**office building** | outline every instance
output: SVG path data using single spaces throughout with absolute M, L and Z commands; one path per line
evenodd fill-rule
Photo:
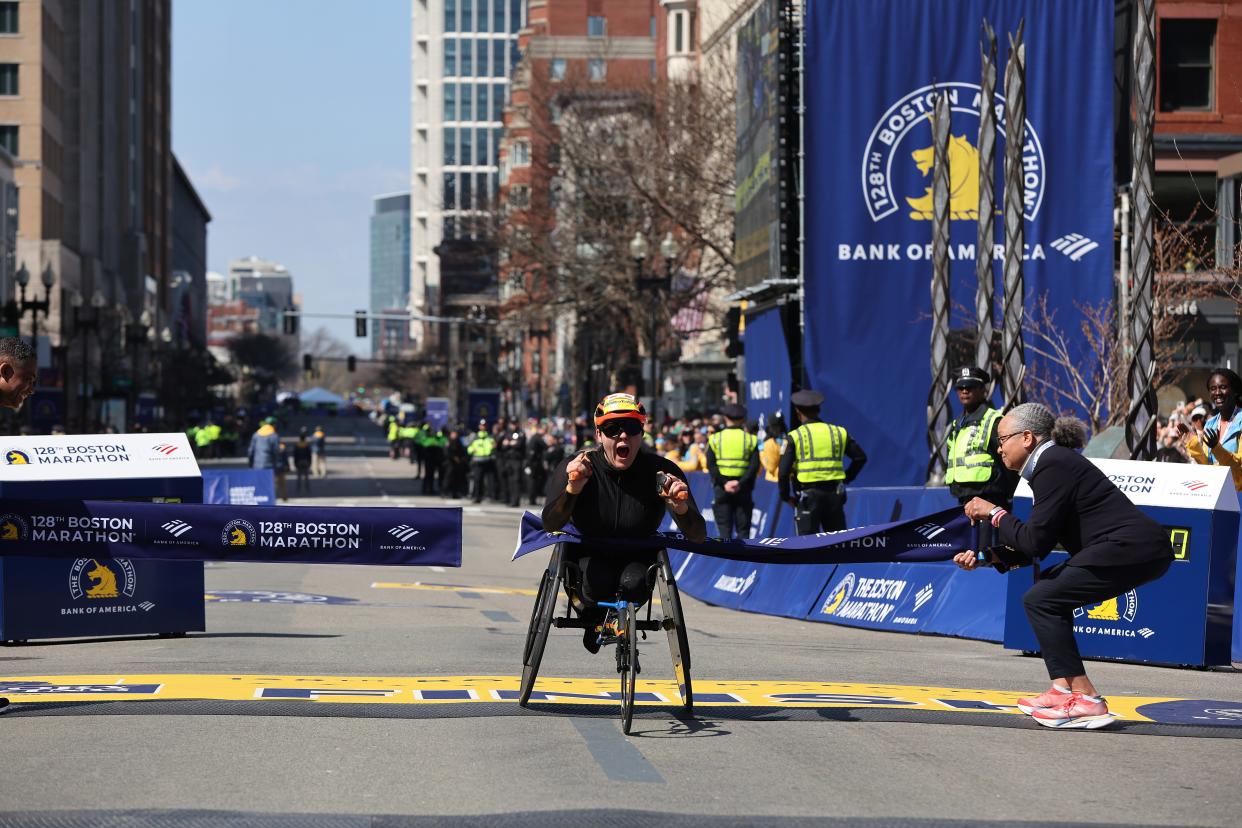
M 526 0 L 412 0 L 412 25 L 411 266 L 409 309 L 418 315 L 439 315 L 447 304 L 495 302 L 495 268 L 478 268 L 479 258 L 461 247 L 478 233 L 475 221 L 490 208 L 498 187 L 498 156 L 502 122 L 512 70 L 518 59 L 517 35 L 524 23 Z M 440 333 L 434 325 L 411 325 L 412 346 L 417 350 L 438 347 Z
M 400 193 L 375 198 L 370 223 L 370 296 L 369 309 L 372 314 L 403 314 L 408 306 L 410 290 L 410 193 Z M 409 324 L 395 320 L 375 320 L 369 329 L 372 357 L 395 356 L 410 347 Z

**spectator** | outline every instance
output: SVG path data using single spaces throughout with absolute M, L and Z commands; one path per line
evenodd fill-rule
M 1242 433 L 1242 417 L 1238 417 L 1239 405 L 1242 401 L 1242 379 L 1232 369 L 1218 368 L 1210 375 L 1208 383 L 1209 398 L 1215 413 L 1206 420 L 1202 434 L 1194 434 L 1191 427 L 1184 424 L 1178 425 L 1179 436 L 1183 439 L 1188 455 L 1196 463 L 1225 465 L 1230 468 L 1235 489 L 1242 492 L 1242 456 L 1239 452 L 1239 437 Z
M 313 469 L 315 478 L 324 478 L 327 476 L 326 453 L 326 435 L 321 426 L 316 426 L 312 441 Z
M 293 464 L 296 472 L 296 491 L 301 494 L 304 490 L 309 495 L 309 480 L 312 462 L 312 444 L 307 430 L 304 426 L 300 431 L 298 439 L 294 445 L 292 451 Z

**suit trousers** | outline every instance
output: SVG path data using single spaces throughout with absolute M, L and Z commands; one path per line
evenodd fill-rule
M 795 524 L 799 535 L 808 535 L 823 531 L 840 531 L 846 528 L 844 509 L 845 498 L 837 492 L 835 484 L 826 488 L 814 487 L 802 489 L 795 512 Z
M 1172 557 L 1120 566 L 1075 566 L 1067 561 L 1042 573 L 1039 579 L 1024 595 L 1023 603 L 1031 627 L 1038 641 L 1050 678 L 1055 679 L 1086 675 L 1074 635 L 1073 614 L 1075 609 L 1116 597 L 1160 577 L 1166 572 L 1172 561 Z
M 730 494 L 720 487 L 715 487 L 713 495 L 713 512 L 719 537 L 725 539 L 738 538 L 747 539 L 750 535 L 751 520 L 753 508 L 753 494 L 749 491 L 741 491 Z

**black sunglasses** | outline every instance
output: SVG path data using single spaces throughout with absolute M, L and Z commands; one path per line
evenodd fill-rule
M 643 431 L 643 426 L 642 422 L 636 419 L 628 418 L 606 422 L 599 427 L 600 432 L 605 436 L 611 439 L 616 439 L 623 433 L 631 437 L 639 435 Z

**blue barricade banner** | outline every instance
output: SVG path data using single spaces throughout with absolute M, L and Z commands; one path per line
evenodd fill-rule
M 118 558 L 344 564 L 461 566 L 461 509 L 455 508 L 284 507 L 278 510 L 260 507 L 61 500 L 57 501 L 6 501 L 0 509 L 0 554 L 42 558 Z
M 788 397 L 791 392 L 792 374 L 787 343 L 782 322 L 782 307 L 776 306 L 757 314 L 747 316 L 743 338 L 745 347 L 745 398 L 750 418 L 763 422 L 776 411 L 781 411 L 784 417 L 789 418 Z
M 203 504 L 249 505 L 276 505 L 275 491 L 274 474 L 273 469 L 230 469 L 224 470 L 202 469 L 203 487 Z
M 584 544 L 598 543 L 609 548 L 675 548 L 721 559 L 769 564 L 831 564 L 845 562 L 891 562 L 942 561 L 967 548 L 970 540 L 970 524 L 960 507 L 897 522 L 804 536 L 724 540 L 710 538 L 704 543 L 691 542 L 678 532 L 659 532 L 647 538 L 635 539 L 612 538 L 600 539 L 584 537 L 570 524 L 560 532 L 544 531 L 540 517 L 528 512 L 523 517 L 519 543 L 513 555 L 515 559 L 536 550 L 559 543 Z
M 1073 354 L 1086 353 L 1080 305 L 1104 303 L 1112 297 L 1113 0 L 870 0 L 862 2 L 806 4 L 806 237 L 804 296 L 805 359 L 810 386 L 825 394 L 825 418 L 845 427 L 869 455 L 863 480 L 893 485 L 922 483 L 927 462 L 923 418 L 929 388 L 932 135 L 928 116 L 938 93 L 951 97 L 950 176 L 951 305 L 972 310 L 952 313 L 951 327 L 973 332 L 979 167 L 978 135 L 981 107 L 998 107 L 995 179 L 997 210 L 1001 210 L 1005 140 L 1003 83 L 992 102 L 980 101 L 980 30 L 986 18 L 999 34 L 998 74 L 1002 76 L 1008 53 L 1007 35 L 1025 20 L 1027 120 L 1023 140 L 1026 314 L 1033 319 L 1045 317 L 1038 306 L 1044 297 Z M 1060 384 L 1058 368 L 1040 360 L 1028 341 L 1028 384 Z M 995 222 L 995 245 L 1003 245 L 1003 221 Z M 1002 255 L 994 246 L 991 256 L 999 273 Z

